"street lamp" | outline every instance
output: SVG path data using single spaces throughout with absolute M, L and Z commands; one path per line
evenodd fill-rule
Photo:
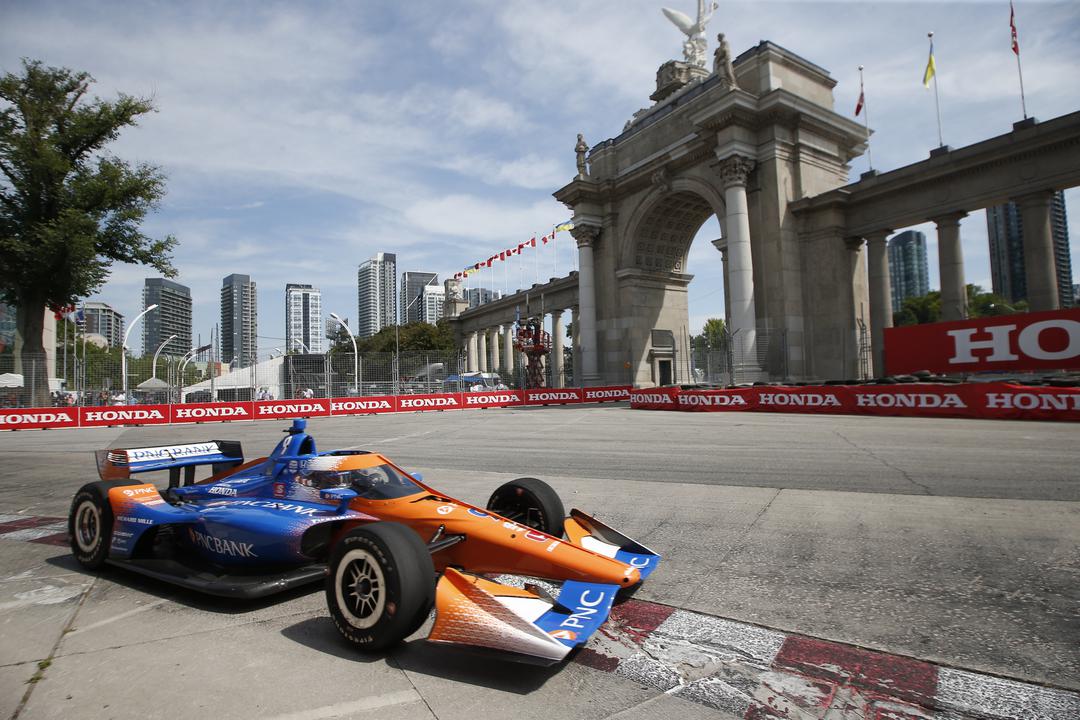
M 154 354 L 152 365 L 152 377 L 156 379 L 156 365 L 159 355 L 164 347 L 170 342 L 178 336 L 173 334 L 159 345 Z
M 190 349 L 182 358 L 178 367 L 178 376 L 179 400 L 183 401 L 182 393 L 182 389 L 184 385 L 184 371 L 188 363 L 194 356 L 210 349 L 212 345 L 208 344 L 200 347 Z
M 340 316 L 331 311 L 330 316 L 342 326 L 346 329 L 352 343 L 354 351 L 354 387 L 359 388 L 358 371 L 358 352 L 355 337 L 347 324 Z
M 148 307 L 134 318 L 125 332 L 122 345 L 122 365 L 121 369 L 122 379 L 122 391 L 125 404 L 129 404 L 127 385 L 127 364 L 126 360 L 127 346 L 127 341 L 131 331 L 137 322 L 145 315 L 158 308 L 157 303 Z
M 399 330 L 401 317 L 397 317 L 395 325 L 395 347 L 394 370 L 394 394 L 398 396 L 400 388 L 400 359 Z M 437 279 L 437 275 L 429 279 L 421 288 L 417 296 L 410 302 L 406 306 L 401 314 L 407 318 L 409 309 L 419 300 L 423 297 L 424 290 L 433 280 Z

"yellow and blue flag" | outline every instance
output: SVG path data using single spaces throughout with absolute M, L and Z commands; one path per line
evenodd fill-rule
M 557 231 L 568 231 L 573 229 L 574 225 L 572 221 L 567 221 L 563 223 L 556 226 L 555 229 Z
M 925 88 L 929 88 L 931 79 L 936 75 L 936 67 L 933 49 L 933 42 L 931 39 L 930 44 L 930 48 L 928 60 L 924 73 L 923 82 Z

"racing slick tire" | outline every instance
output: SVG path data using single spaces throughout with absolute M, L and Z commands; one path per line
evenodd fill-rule
M 112 509 L 108 499 L 108 491 L 113 487 L 141 484 L 133 481 L 102 481 L 84 485 L 75 495 L 69 512 L 68 525 L 69 543 L 75 558 L 84 567 L 91 570 L 101 569 L 107 559 L 111 544 L 111 538 L 114 520 Z
M 422 624 L 434 603 L 435 573 L 430 554 L 419 536 L 407 526 L 392 522 L 378 522 L 352 529 L 344 535 L 331 552 L 326 587 L 326 595 L 329 612 L 340 633 L 350 642 L 362 650 L 378 651 L 398 643 L 413 632 Z
M 486 508 L 503 517 L 556 537 L 563 537 L 565 513 L 562 502 L 555 490 L 545 482 L 537 478 L 525 477 L 508 482 L 497 488 L 488 501 Z

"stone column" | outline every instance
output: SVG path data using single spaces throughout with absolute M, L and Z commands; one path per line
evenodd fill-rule
M 580 315 L 578 307 L 574 306 L 571 310 L 572 338 L 574 348 L 572 361 L 573 365 L 573 381 L 575 386 L 581 386 L 581 354 L 578 349 L 580 324 Z
M 581 354 L 581 374 L 578 380 L 578 386 L 595 385 L 599 381 L 594 268 L 593 257 L 593 247 L 599 236 L 600 228 L 593 225 L 579 224 L 571 231 L 577 242 L 579 253 L 578 287 L 579 297 L 579 317 L 580 327 L 578 333 L 580 344 L 575 346 L 575 356 Z
M 721 160 L 720 168 L 726 207 L 727 246 L 729 259 L 727 277 L 730 281 L 730 315 L 732 332 L 737 332 L 736 343 L 742 350 L 741 364 L 756 366 L 756 318 L 753 271 L 746 189 L 747 179 L 755 164 L 747 157 L 735 155 Z
M 1060 303 L 1050 214 L 1053 193 L 1048 191 L 1026 196 L 1015 200 L 1021 211 L 1024 258 L 1028 300 L 1030 311 L 1045 311 L 1059 309 Z
M 502 326 L 500 325 L 492 329 L 492 340 L 491 344 L 492 362 L 492 371 L 498 373 L 502 374 L 503 370 L 503 358 L 501 350 Z
M 963 320 L 967 318 L 967 301 L 959 223 L 962 218 L 966 216 L 967 212 L 956 212 L 931 219 L 937 224 L 939 272 L 941 283 L 941 308 L 943 321 Z
M 515 377 L 515 364 L 514 360 L 515 354 L 513 347 L 513 324 L 509 323 L 503 327 L 503 342 L 504 372 L 511 380 L 512 387 Z
M 551 360 L 551 369 L 552 387 L 561 388 L 565 386 L 564 375 L 563 340 L 564 330 L 562 320 L 563 309 L 552 311 L 551 334 L 552 343 Z
M 725 327 L 730 330 L 731 316 L 730 287 L 730 281 L 728 275 L 728 265 L 729 261 L 728 254 L 727 242 L 726 238 L 719 238 L 711 242 L 721 253 L 722 265 L 722 275 L 724 296 L 725 312 Z
M 487 342 L 488 330 L 483 328 L 478 334 L 478 368 L 480 372 L 487 372 L 488 368 L 488 344 Z
M 477 332 L 470 332 L 467 337 L 466 346 L 466 372 L 473 372 L 477 370 Z
M 870 307 L 871 340 L 873 359 L 873 377 L 880 377 L 885 374 L 884 353 L 884 329 L 892 326 L 892 308 L 891 283 L 886 240 L 893 230 L 880 230 L 865 234 L 868 250 L 868 283 Z

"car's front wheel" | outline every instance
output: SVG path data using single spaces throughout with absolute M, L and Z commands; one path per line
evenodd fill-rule
M 536 478 L 525 477 L 516 479 L 502 485 L 491 495 L 486 508 L 503 517 L 556 537 L 563 535 L 565 514 L 562 502 L 555 490 L 545 482 Z
M 375 651 L 384 649 L 404 639 L 421 625 L 434 602 L 435 573 L 430 554 L 418 535 L 405 525 L 389 522 L 380 522 L 352 529 L 340 540 L 331 553 L 326 589 L 328 608 L 337 628 L 346 639 L 361 649 Z

